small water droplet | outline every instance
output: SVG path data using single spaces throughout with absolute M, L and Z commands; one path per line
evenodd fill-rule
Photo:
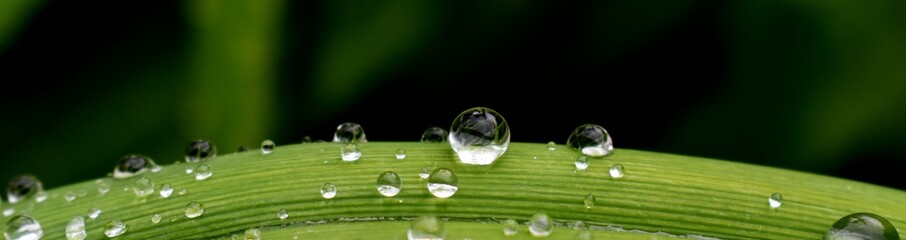
M 151 216 L 151 222 L 154 224 L 156 224 L 160 222 L 162 218 L 162 217 L 159 213 L 155 213 L 155 214 Z
M 145 177 L 142 177 L 135 181 L 133 185 L 133 190 L 137 197 L 144 197 L 148 196 L 154 192 L 154 185 L 153 181 Z
M 773 209 L 779 208 L 781 206 L 783 199 L 782 195 L 779 193 L 773 193 L 769 198 L 768 200 L 770 208 Z
M 87 238 L 87 234 L 85 228 L 84 217 L 77 216 L 70 220 L 67 225 L 65 229 L 65 233 L 68 240 L 82 240 Z
M 547 150 L 552 151 L 556 150 L 556 143 L 553 141 L 549 141 L 547 144 Z
M 194 173 L 194 169 L 195 169 L 193 166 L 187 165 L 185 169 L 185 173 L 187 174 L 191 174 Z
M 200 139 L 190 142 L 187 146 L 185 152 L 185 162 L 199 162 L 200 160 L 204 160 L 208 158 L 212 158 L 216 156 L 217 150 L 215 145 L 209 141 Z
M 159 193 L 163 198 L 169 198 L 172 194 L 174 190 L 173 189 L 172 185 L 168 183 L 163 183 L 160 188 Z
M 466 110 L 455 118 L 452 124 L 449 136 L 449 140 L 452 148 L 456 153 L 460 161 L 467 164 L 480 165 L 488 165 L 492 163 L 500 156 L 506 152 L 510 139 L 509 129 L 507 123 L 501 115 L 492 109 L 479 107 Z
M 402 183 L 401 179 L 397 173 L 391 171 L 387 171 L 379 175 L 377 182 L 377 189 L 380 194 L 386 197 L 392 197 L 396 195 L 400 192 L 402 187 Z
M 589 165 L 589 161 L 587 156 L 583 155 L 581 155 L 576 158 L 574 163 L 577 170 L 583 170 L 587 169 Z
M 596 200 L 595 196 L 592 194 L 587 194 L 584 199 L 583 201 L 586 208 L 591 208 L 595 206 Z
M 458 178 L 455 173 L 451 170 L 446 168 L 438 168 L 431 173 L 428 178 L 427 183 L 427 187 L 430 193 L 436 197 L 441 198 L 448 198 L 452 196 L 457 192 L 458 188 Z
M 406 152 L 404 149 L 398 149 L 395 155 L 396 159 L 400 159 L 401 160 L 406 158 L 407 157 Z
M 553 222 L 547 214 L 543 213 L 536 213 L 530 220 L 529 229 L 531 234 L 536 237 L 545 237 L 549 235 L 553 230 Z
M 162 166 L 154 164 L 154 165 L 151 166 L 151 172 L 154 173 L 160 172 L 163 168 Z
M 35 196 L 35 200 L 36 202 L 41 203 L 47 200 L 48 196 L 46 192 L 40 191 L 42 192 L 38 192 Z
M 357 144 L 353 143 L 351 143 L 344 145 L 341 149 L 341 159 L 344 161 L 349 162 L 353 162 L 358 160 L 361 156 L 362 155 L 358 148 Z
M 20 175 L 10 180 L 8 185 L 6 189 L 7 196 L 7 200 L 11 203 L 16 203 L 33 194 L 39 192 L 43 191 L 43 186 L 40 180 L 35 177 L 31 175 Z
M 437 217 L 431 216 L 422 216 L 414 220 L 407 234 L 409 240 L 443 240 L 445 237 L 445 230 L 442 222 Z
M 334 135 L 333 142 L 342 143 L 352 143 L 367 142 L 366 136 L 364 130 L 360 125 L 355 123 L 348 122 L 338 125 Z
M 587 229 L 587 225 L 582 221 L 580 220 L 579 220 L 572 222 L 568 223 L 568 227 L 574 229 L 578 230 L 583 229 Z
M 183 188 L 182 188 L 177 191 L 178 195 L 180 195 L 181 196 L 186 194 L 187 193 L 187 189 Z
M 70 202 L 74 201 L 76 199 L 76 195 L 75 192 L 71 191 L 68 191 L 64 196 L 65 201 Z
M 89 210 L 88 214 L 89 218 L 94 219 L 96 219 L 102 212 L 102 210 L 96 207 L 92 206 Z
M 313 141 L 311 137 L 306 135 L 306 136 L 303 137 L 302 142 L 303 143 L 312 143 Z
M 612 139 L 606 130 L 601 126 L 593 124 L 585 124 L 576 128 L 570 135 L 567 141 L 567 144 L 578 150 L 583 154 L 595 157 L 604 156 L 610 154 L 613 149 Z
M 430 168 L 426 167 L 422 167 L 419 173 L 419 177 L 422 179 L 428 179 L 431 173 Z
M 593 232 L 587 229 L 582 229 L 578 231 L 574 237 L 575 240 L 592 240 L 594 239 Z
M 617 179 L 622 178 L 624 175 L 624 169 L 623 165 L 619 164 L 615 164 L 610 168 L 609 173 L 612 178 Z
M 83 197 L 87 196 L 87 191 L 83 190 L 79 190 L 75 193 L 77 193 L 78 197 Z
M 823 238 L 825 240 L 850 239 L 893 240 L 900 240 L 897 229 L 886 219 L 876 214 L 864 213 L 855 213 L 845 216 L 834 223 Z
M 199 181 L 204 180 L 212 176 L 214 174 L 209 166 L 205 164 L 202 164 L 195 168 L 194 173 L 195 171 L 195 179 Z
M 12 218 L 6 223 L 4 231 L 4 237 L 9 240 L 35 240 L 40 239 L 43 235 L 43 229 L 38 221 L 28 216 L 24 215 L 19 215 Z
M 322 185 L 320 189 L 321 196 L 326 199 L 330 199 L 334 198 L 337 194 L 337 188 L 335 184 L 328 182 Z
M 110 184 L 104 181 L 98 183 L 97 191 L 102 195 L 106 195 L 105 194 L 110 191 Z
M 145 156 L 136 154 L 124 156 L 115 167 L 113 173 L 113 177 L 117 179 L 122 179 L 129 178 L 133 176 L 141 174 L 150 170 L 154 166 L 156 165 L 153 160 Z
M 184 211 L 186 217 L 191 218 L 195 218 L 200 216 L 204 214 L 204 206 L 200 203 L 194 201 L 187 204 Z
M 112 220 L 111 220 L 106 224 L 104 229 L 104 233 L 107 237 L 111 238 L 119 236 L 123 234 L 127 231 L 127 226 L 125 223 L 118 219 L 114 219 Z
M 15 213 L 15 209 L 13 208 L 6 208 L 8 209 L 4 209 L 3 214 L 3 216 L 7 217 L 13 215 Z
M 426 130 L 422 135 L 420 141 L 424 143 L 439 143 L 446 142 L 448 137 L 448 132 L 445 130 L 439 127 L 431 127 Z
M 248 240 L 260 240 L 261 238 L 261 232 L 259 229 L 255 228 L 251 229 L 249 229 L 245 231 L 245 239 Z
M 261 152 L 264 154 L 270 154 L 274 151 L 276 146 L 274 142 L 273 141 L 268 139 L 269 140 L 264 140 L 261 144 Z
M 277 217 L 282 220 L 285 220 L 289 216 L 288 212 L 284 209 L 280 209 L 277 214 Z
M 512 219 L 508 219 L 503 222 L 503 232 L 505 236 L 513 236 L 517 234 L 519 226 L 518 227 L 518 222 Z

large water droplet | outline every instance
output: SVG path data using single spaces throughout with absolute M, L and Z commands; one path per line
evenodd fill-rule
M 283 220 L 287 219 L 289 215 L 287 211 L 284 209 L 280 209 L 277 214 L 277 217 L 282 220 Z
M 357 161 L 361 156 L 362 155 L 358 148 L 357 144 L 351 143 L 344 145 L 341 149 L 341 158 L 343 161 L 350 162 Z
M 451 170 L 446 168 L 438 168 L 432 172 L 428 178 L 427 183 L 427 187 L 430 193 L 436 197 L 441 198 L 448 198 L 452 196 L 457 192 L 458 188 L 458 178 L 455 173 Z
M 163 198 L 169 198 L 172 194 L 174 190 L 173 189 L 172 185 L 168 183 L 163 183 L 160 188 L 159 193 Z
M 441 143 L 447 141 L 448 136 L 448 132 L 445 130 L 439 127 L 433 127 L 429 128 L 422 134 L 420 142 L 431 143 Z
M 186 162 L 197 162 L 208 158 L 212 158 L 216 156 L 217 152 L 216 146 L 210 142 L 206 140 L 199 139 L 194 141 L 190 142 L 186 148 L 185 154 L 185 158 Z
M 13 240 L 35 240 L 40 239 L 43 235 L 43 229 L 38 221 L 28 216 L 23 215 L 19 215 L 10 219 L 6 224 L 4 230 L 4 235 L 6 239 Z
M 65 229 L 65 234 L 68 240 L 82 240 L 87 238 L 87 234 L 85 228 L 84 218 L 80 217 L 75 217 L 69 221 Z
M 612 178 L 617 179 L 622 178 L 624 175 L 624 169 L 623 165 L 619 164 L 615 164 L 610 168 L 609 173 Z
M 540 237 L 546 237 L 552 232 L 553 228 L 553 222 L 547 214 L 543 213 L 537 213 L 530 219 L 529 228 L 530 232 L 533 236 Z
M 154 185 L 153 181 L 145 177 L 142 177 L 134 182 L 133 189 L 134 193 L 138 196 L 141 197 L 145 197 L 153 193 L 154 191 Z
M 151 222 L 155 224 L 159 223 L 161 221 L 162 217 L 159 213 L 155 213 L 151 218 Z
M 377 182 L 377 189 L 380 194 L 386 197 L 392 197 L 396 195 L 400 192 L 402 187 L 402 183 L 401 179 L 397 173 L 391 171 L 387 171 L 379 175 Z
M 92 206 L 89 210 L 88 214 L 89 218 L 94 219 L 96 219 L 102 212 L 102 210 L 96 207 Z
M 487 108 L 479 107 L 466 110 L 459 115 L 454 120 L 448 137 L 452 148 L 457 154 L 460 161 L 467 164 L 480 165 L 488 165 L 492 163 L 500 156 L 506 152 L 510 139 L 510 135 L 508 125 L 502 116 L 495 111 Z
M 333 142 L 342 143 L 352 143 L 367 142 L 366 136 L 364 131 L 360 125 L 355 123 L 347 122 L 348 123 L 343 123 L 338 126 L 334 135 Z
M 769 198 L 768 200 L 770 208 L 773 209 L 779 208 L 781 206 L 783 199 L 782 195 L 779 193 L 773 193 Z
M 593 208 L 596 203 L 596 199 L 594 195 L 592 194 L 587 194 L 584 198 L 583 202 L 587 209 L 588 208 Z
M 268 139 L 269 140 L 264 140 L 261 145 L 261 150 L 263 154 L 268 154 L 272 153 L 275 149 L 276 146 L 274 142 L 273 141 Z
M 7 196 L 7 200 L 11 203 L 16 203 L 29 196 L 35 193 L 43 191 L 43 187 L 41 181 L 35 177 L 30 175 L 21 175 L 10 180 L 8 185 L 6 189 Z
M 442 222 L 437 217 L 429 216 L 423 216 L 414 220 L 407 234 L 409 240 L 443 240 L 445 237 L 445 230 Z
M 328 182 L 322 185 L 320 189 L 320 192 L 323 198 L 327 199 L 331 199 L 335 197 L 337 193 L 337 188 L 335 184 Z
M 583 170 L 587 169 L 589 165 L 589 161 L 587 156 L 583 155 L 579 155 L 575 160 L 574 164 L 577 170 Z
M 141 155 L 134 154 L 124 156 L 115 167 L 113 173 L 113 177 L 118 179 L 122 179 L 129 178 L 133 176 L 141 174 L 150 170 L 153 166 L 157 166 L 151 159 L 145 156 Z
M 854 213 L 843 217 L 833 224 L 826 234 L 823 239 L 828 240 L 900 240 L 897 229 L 887 220 L 879 215 L 864 212 L 862 213 Z
M 503 222 L 503 232 L 505 236 L 513 236 L 517 234 L 519 226 L 518 227 L 518 222 L 512 219 L 508 219 Z
M 125 223 L 118 219 L 115 219 L 111 220 L 105 225 L 104 232 L 105 235 L 110 238 L 116 237 L 126 233 L 127 229 L 127 225 Z
M 251 229 L 247 229 L 245 232 L 244 236 L 246 240 L 260 240 L 261 238 L 261 232 L 259 229 L 255 228 Z
M 398 149 L 395 155 L 396 159 L 400 159 L 401 160 L 406 158 L 407 157 L 406 152 L 404 149 Z
M 187 204 L 184 211 L 186 217 L 191 218 L 195 218 L 203 215 L 205 210 L 204 211 L 204 206 L 200 203 L 194 201 Z
M 204 180 L 212 176 L 214 174 L 209 166 L 205 164 L 202 164 L 195 168 L 194 173 L 195 171 L 195 179 L 199 181 Z
M 578 127 L 572 132 L 567 141 L 567 144 L 578 150 L 583 154 L 595 157 L 608 155 L 613 149 L 612 139 L 606 130 L 601 126 L 593 124 L 585 124 Z

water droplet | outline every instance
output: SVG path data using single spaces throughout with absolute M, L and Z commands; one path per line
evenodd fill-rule
M 194 167 L 192 166 L 186 166 L 185 171 L 186 174 L 190 174 L 194 173 Z
M 70 202 L 74 201 L 76 199 L 76 195 L 75 192 L 71 191 L 68 191 L 64 196 L 65 201 Z
M 97 191 L 102 195 L 105 195 L 110 189 L 110 184 L 106 182 L 103 181 L 98 183 Z
M 406 152 L 404 149 L 398 149 L 395 155 L 396 159 L 400 159 L 401 160 L 406 158 L 407 157 Z
M 553 223 L 551 219 L 547 214 L 543 213 L 536 213 L 530 220 L 529 228 L 530 232 L 533 236 L 540 237 L 546 237 L 552 232 L 553 228 Z
M 337 193 L 337 188 L 335 184 L 328 182 L 322 185 L 320 189 L 320 192 L 323 198 L 327 199 L 331 199 L 335 197 Z
M 183 188 L 179 189 L 177 193 L 181 196 L 186 194 L 187 193 L 187 189 Z
M 586 155 L 595 157 L 609 155 L 613 150 L 612 139 L 606 130 L 601 126 L 593 124 L 585 124 L 576 128 L 571 134 L 568 139 L 567 144 L 578 150 L 582 153 Z
M 594 195 L 592 194 L 587 194 L 584 199 L 584 204 L 586 207 L 587 208 L 592 208 L 595 204 L 596 203 L 596 199 Z
M 35 177 L 31 175 L 22 175 L 14 178 L 10 180 L 8 185 L 6 189 L 7 196 L 7 200 L 11 203 L 16 203 L 29 196 L 35 193 L 43 191 L 43 187 L 41 181 Z
M 199 139 L 189 143 L 186 148 L 185 153 L 185 162 L 199 162 L 200 160 L 204 160 L 208 158 L 212 158 L 216 156 L 217 152 L 216 146 L 212 142 L 205 140 Z
M 77 193 L 78 197 L 83 197 L 87 196 L 87 191 L 83 190 L 79 190 L 75 193 Z
M 422 179 L 428 179 L 431 173 L 430 168 L 426 167 L 422 167 L 419 173 L 419 177 Z
M 338 126 L 334 135 L 333 142 L 342 143 L 352 143 L 367 142 L 366 136 L 364 131 L 360 125 L 355 123 L 347 122 L 348 123 L 343 123 Z
M 118 219 L 114 219 L 112 220 L 111 220 L 106 224 L 104 229 L 104 233 L 107 237 L 111 238 L 119 236 L 123 234 L 127 231 L 127 226 L 125 223 Z
M 581 155 L 576 158 L 574 163 L 577 170 L 583 170 L 587 169 L 589 165 L 589 161 L 587 156 L 583 155 Z
M 96 207 L 92 206 L 89 210 L 88 214 L 89 218 L 94 219 L 96 219 L 102 212 L 102 210 Z
M 458 188 L 458 178 L 455 173 L 451 170 L 446 168 L 438 168 L 432 172 L 428 178 L 427 183 L 427 187 L 430 193 L 436 197 L 441 198 L 448 198 L 452 196 L 457 192 Z
M 409 240 L 441 240 L 445 238 L 445 230 L 442 222 L 437 217 L 429 216 L 423 216 L 414 220 L 407 234 Z
M 583 229 L 587 229 L 587 225 L 582 221 L 580 220 L 579 220 L 572 222 L 568 223 L 568 227 L 574 229 L 578 230 Z
M 617 179 L 622 178 L 624 175 L 624 169 L 623 165 L 619 164 L 615 164 L 610 168 L 609 173 L 612 178 Z
M 195 179 L 199 181 L 204 180 L 212 176 L 214 174 L 209 166 L 205 164 L 202 164 L 195 168 L 194 173 L 195 171 Z
M 448 132 L 445 130 L 439 127 L 431 127 L 426 130 L 422 135 L 420 141 L 426 143 L 439 143 L 446 142 L 448 137 Z
M 883 240 L 900 240 L 897 229 L 887 220 L 879 215 L 864 212 L 862 213 L 855 213 L 845 216 L 834 223 L 826 233 L 823 239 L 827 240 L 846 239 L 860 239 Z
M 397 173 L 391 171 L 387 171 L 379 175 L 377 182 L 377 189 L 380 194 L 386 197 L 392 197 L 396 195 L 400 192 L 402 187 L 402 183 L 401 179 Z
M 187 218 L 195 218 L 200 216 L 204 214 L 204 206 L 200 203 L 194 201 L 187 204 L 185 209 L 184 212 Z
M 581 229 L 583 230 L 579 230 L 574 237 L 575 240 L 593 240 L 594 238 L 592 231 L 591 231 L 587 229 Z
M 151 159 L 145 156 L 141 155 L 134 154 L 124 156 L 115 167 L 113 173 L 113 177 L 118 179 L 122 179 L 129 178 L 133 176 L 141 174 L 150 170 L 153 166 L 157 165 Z
M 547 144 L 547 150 L 552 151 L 556 150 L 556 143 L 553 141 L 549 141 Z
M 133 189 L 134 193 L 139 197 L 145 197 L 153 193 L 154 191 L 154 185 L 153 181 L 145 177 L 142 177 L 134 182 Z
M 151 172 L 154 173 L 160 172 L 163 168 L 162 166 L 154 164 L 154 165 L 151 166 Z
M 245 231 L 245 239 L 248 240 L 260 240 L 261 238 L 261 232 L 259 229 L 255 228 L 251 229 L 249 229 Z
M 768 200 L 770 208 L 773 209 L 779 208 L 781 206 L 783 198 L 781 194 L 779 193 L 773 193 L 769 198 Z
M 460 161 L 467 164 L 480 165 L 488 165 L 492 163 L 500 156 L 506 152 L 510 139 L 510 135 L 508 125 L 502 116 L 495 111 L 487 108 L 479 107 L 466 110 L 454 119 L 448 138 L 452 148 L 457 154 Z
M 13 240 L 35 240 L 40 239 L 43 235 L 43 229 L 38 221 L 28 216 L 23 215 L 19 215 L 12 218 L 6 223 L 4 231 L 4 235 L 6 239 Z
M 344 145 L 341 149 L 341 158 L 343 161 L 350 162 L 357 161 L 361 156 L 362 155 L 358 148 L 357 144 L 353 143 L 351 143 Z
M 65 229 L 65 233 L 68 240 L 82 240 L 87 238 L 87 234 L 85 228 L 84 217 L 77 216 L 70 220 L 67 225 Z
M 161 221 L 162 217 L 159 213 L 155 213 L 151 218 L 151 222 L 155 224 L 159 223 Z
M 306 136 L 303 137 L 302 142 L 303 143 L 312 143 L 313 141 L 311 137 L 306 135 Z
M 518 227 L 518 222 L 512 219 L 508 219 L 503 222 L 503 232 L 505 236 L 513 236 L 517 234 L 519 226 Z
M 269 140 L 264 140 L 261 144 L 261 150 L 263 154 L 268 154 L 272 153 L 275 149 L 276 146 L 274 142 L 273 141 L 268 139 Z
M 41 203 L 47 200 L 48 196 L 46 192 L 40 191 L 42 192 L 38 192 L 35 196 L 35 200 L 36 202 Z
M 285 220 L 289 216 L 288 212 L 284 209 L 280 209 L 277 214 L 277 217 L 282 220 Z
M 7 217 L 13 215 L 15 213 L 15 209 L 13 208 L 8 208 L 3 211 L 3 216 Z
M 160 188 L 159 193 L 163 198 L 169 198 L 172 194 L 174 190 L 173 189 L 171 185 L 172 184 L 167 183 L 163 183 Z

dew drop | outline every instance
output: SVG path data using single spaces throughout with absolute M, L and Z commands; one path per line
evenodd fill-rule
M 185 152 L 185 162 L 198 162 L 206 159 L 215 157 L 217 153 L 217 150 L 215 145 L 209 141 L 200 139 L 190 142 L 187 146 Z
M 458 188 L 458 178 L 455 173 L 451 170 L 446 168 L 438 168 L 431 173 L 428 178 L 427 183 L 427 187 L 430 193 L 436 197 L 441 198 L 448 198 L 452 196 L 457 192 Z
M 392 197 L 396 195 L 400 192 L 402 187 L 402 183 L 401 179 L 397 173 L 391 171 L 387 171 L 379 175 L 377 182 L 377 189 L 380 194 L 386 197 Z
M 587 229 L 582 229 L 578 231 L 574 237 L 575 240 L 593 240 L 594 238 L 592 231 L 591 231 Z
M 264 140 L 261 144 L 261 152 L 264 154 L 268 154 L 272 153 L 275 149 L 276 146 L 274 142 L 273 141 L 268 139 L 269 140 Z
M 506 152 L 510 139 L 510 135 L 508 125 L 502 116 L 492 109 L 479 107 L 466 110 L 455 118 L 450 129 L 449 140 L 452 148 L 457 154 L 460 161 L 467 164 L 478 165 L 488 165 L 492 163 L 500 156 Z
M 366 136 L 364 131 L 360 125 L 355 123 L 347 122 L 348 123 L 343 123 L 338 126 L 334 135 L 333 142 L 342 143 L 352 143 L 367 142 Z
M 428 179 L 431 173 L 430 168 L 426 167 L 422 167 L 419 173 L 419 177 L 422 179 Z
M 612 178 L 617 179 L 622 178 L 624 175 L 624 169 L 623 165 L 619 164 L 615 164 L 610 168 L 609 173 Z
M 587 156 L 583 155 L 581 155 L 576 158 L 574 163 L 577 170 L 583 170 L 587 169 L 589 165 L 589 161 Z
M 186 174 L 190 174 L 194 173 L 194 167 L 192 166 L 186 166 L 185 171 Z
M 536 213 L 530 220 L 529 226 L 529 230 L 532 235 L 536 237 L 545 237 L 552 233 L 553 227 L 553 223 L 551 219 L 547 214 L 543 213 Z
M 446 142 L 448 137 L 448 132 L 445 130 L 439 127 L 431 127 L 426 130 L 422 135 L 420 141 L 426 143 L 439 143 Z
M 173 189 L 172 185 L 168 183 L 163 183 L 160 188 L 159 193 L 163 198 L 169 198 L 172 194 L 174 190 Z
M 92 206 L 89 210 L 88 215 L 88 217 L 92 219 L 97 219 L 95 218 L 99 217 L 102 212 L 102 210 L 96 207 Z
M 876 214 L 864 213 L 855 213 L 845 216 L 834 223 L 823 238 L 825 240 L 852 239 L 887 240 L 900 240 L 897 229 L 886 219 Z
M 445 230 L 442 222 L 437 217 L 429 216 L 421 216 L 413 221 L 413 222 L 407 233 L 408 239 L 411 240 L 443 240 L 445 237 Z
M 85 228 L 84 217 L 77 216 L 70 220 L 67 224 L 65 230 L 65 234 L 68 240 L 82 240 L 87 238 L 87 234 Z
M 771 209 L 776 209 L 780 207 L 782 207 L 781 206 L 783 199 L 782 195 L 779 193 L 774 193 L 769 197 L 768 202 Z
M 102 195 L 106 195 L 105 194 L 110 191 L 110 187 L 111 187 L 109 183 L 103 181 L 98 183 L 97 191 Z
M 87 196 L 87 191 L 83 190 L 79 190 L 75 193 L 77 193 L 78 197 L 83 197 Z
M 4 231 L 4 237 L 9 240 L 35 240 L 40 239 L 43 235 L 43 229 L 38 221 L 28 216 L 24 215 L 19 215 L 8 220 L 5 226 Z
M 178 190 L 177 193 L 177 194 L 181 196 L 186 194 L 187 193 L 187 189 L 183 188 L 182 188 Z
M 517 234 L 518 232 L 518 222 L 512 219 L 508 219 L 503 222 L 503 232 L 505 236 L 513 236 Z
M 277 217 L 282 220 L 285 220 L 289 216 L 288 212 L 284 209 L 280 209 L 277 214 Z
M 343 161 L 350 162 L 358 161 L 362 154 L 358 148 L 357 144 L 353 143 L 351 143 L 344 145 L 341 149 L 341 158 Z
M 111 238 L 119 236 L 123 234 L 127 231 L 127 226 L 125 223 L 118 219 L 114 219 L 112 220 L 111 220 L 106 224 L 104 229 L 104 233 L 107 237 Z
M 154 192 L 154 185 L 153 181 L 145 177 L 142 177 L 135 181 L 133 185 L 133 190 L 137 197 L 144 197 L 148 196 Z
M 35 200 L 36 202 L 41 203 L 47 200 L 48 196 L 46 192 L 40 191 L 42 192 L 38 192 L 35 196 Z
M 76 198 L 76 193 L 72 191 L 68 191 L 64 196 L 64 200 L 68 202 L 71 202 L 75 200 Z
M 401 160 L 406 158 L 407 157 L 406 152 L 404 149 L 398 149 L 395 155 L 396 159 L 397 159 Z
M 13 208 L 6 208 L 8 209 L 4 209 L 3 214 L 4 217 L 7 217 L 13 215 L 15 213 L 15 209 Z
M 11 203 L 16 203 L 33 194 L 39 192 L 43 191 L 43 187 L 41 181 L 35 177 L 31 175 L 22 175 L 11 179 L 6 189 L 7 196 L 7 200 Z
M 154 224 L 156 224 L 160 222 L 162 218 L 162 217 L 159 213 L 155 213 L 155 214 L 151 216 L 151 222 Z
M 330 199 L 334 198 L 337 194 L 337 188 L 335 184 L 328 182 L 322 185 L 320 189 L 321 196 L 326 199 Z
M 133 176 L 141 174 L 150 170 L 153 166 L 157 165 L 151 159 L 146 156 L 135 154 L 124 156 L 115 167 L 113 173 L 113 177 L 117 179 L 122 179 L 129 178 Z
M 187 204 L 184 211 L 186 217 L 191 218 L 195 218 L 200 216 L 204 214 L 204 206 L 200 203 L 194 201 Z
M 246 240 L 260 240 L 261 238 L 261 232 L 259 229 L 255 228 L 251 229 L 248 229 L 246 230 L 244 235 Z
M 567 144 L 578 150 L 583 154 L 594 157 L 604 156 L 610 154 L 613 149 L 612 139 L 606 130 L 601 126 L 593 124 L 585 124 L 576 128 L 570 135 L 567 141 Z
M 209 166 L 205 164 L 202 164 L 195 168 L 194 173 L 195 171 L 195 179 L 199 181 L 204 180 L 212 176 L 214 174 Z
M 313 140 L 309 135 L 308 137 L 307 135 L 303 137 L 302 142 L 303 143 L 312 143 L 313 141 Z
M 586 208 L 593 208 L 596 203 L 596 197 L 592 194 L 587 194 L 584 198 L 584 200 L 583 201 Z

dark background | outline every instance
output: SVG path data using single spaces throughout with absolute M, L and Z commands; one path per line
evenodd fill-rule
M 564 142 L 573 127 L 592 122 L 608 128 L 618 148 L 629 148 L 732 160 L 825 174 L 906 189 L 906 180 L 900 175 L 906 168 L 906 13 L 905 1 L 819 1 L 791 0 L 707 1 L 282 1 L 151 1 L 139 3 L 66 1 L 1 1 L 0 11 L 0 119 L 0 179 L 27 172 L 39 176 L 47 187 L 104 176 L 124 154 L 143 153 L 164 164 L 180 161 L 186 144 L 197 137 L 212 140 L 223 155 L 243 146 L 256 147 L 266 138 L 281 144 L 299 143 L 304 136 L 329 141 L 336 125 L 349 120 L 362 124 L 370 141 L 417 141 L 422 131 L 432 126 L 448 127 L 454 117 L 467 108 L 484 105 L 500 112 L 510 124 L 513 142 Z

